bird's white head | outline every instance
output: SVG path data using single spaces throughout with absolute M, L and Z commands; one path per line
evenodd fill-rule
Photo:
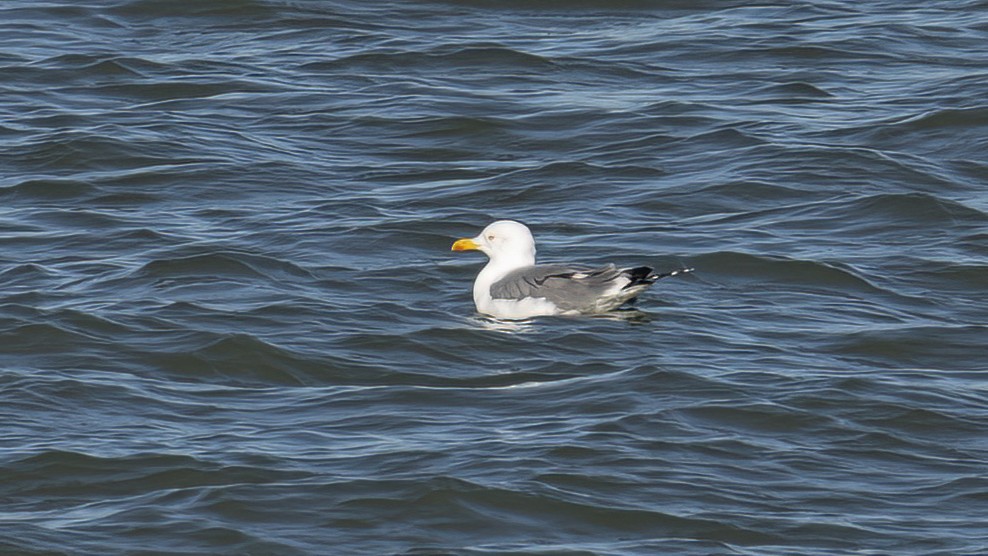
M 481 234 L 474 238 L 466 238 L 457 240 L 452 246 L 452 251 L 479 250 L 486 254 L 494 264 L 509 266 L 515 268 L 535 264 L 535 241 L 528 227 L 516 221 L 508 220 L 500 220 L 488 225 Z

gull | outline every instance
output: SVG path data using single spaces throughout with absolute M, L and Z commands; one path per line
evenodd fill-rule
M 489 261 L 477 276 L 472 290 L 477 312 L 501 319 L 515 320 L 548 315 L 571 315 L 607 313 L 632 300 L 659 279 L 692 271 L 689 267 L 657 275 L 651 267 L 618 268 L 612 264 L 596 267 L 567 264 L 535 264 L 535 241 L 528 227 L 518 221 L 501 220 L 488 225 L 477 237 L 458 239 L 452 245 L 451 251 L 479 250 L 489 257 Z

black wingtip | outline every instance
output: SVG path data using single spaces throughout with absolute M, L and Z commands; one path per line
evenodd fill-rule
M 641 284 L 651 284 L 657 279 L 651 267 L 643 266 L 624 270 L 630 281 L 625 287 L 625 288 Z
M 645 284 L 649 285 L 660 279 L 675 276 L 682 274 L 693 272 L 694 268 L 686 267 L 663 273 L 654 273 L 651 267 L 642 267 L 630 268 L 623 271 L 627 274 L 630 281 L 624 288 Z
M 645 266 L 640 266 L 635 268 L 629 268 L 624 271 L 628 276 L 629 282 L 625 289 L 643 284 L 653 284 L 658 280 L 675 276 L 689 272 L 693 272 L 693 269 L 689 267 L 678 268 L 668 272 L 662 272 L 658 273 L 652 272 L 652 268 Z

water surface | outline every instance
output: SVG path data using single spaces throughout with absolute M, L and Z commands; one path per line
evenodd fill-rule
M 987 552 L 988 453 L 988 300 L 988 4 L 982 1 L 841 3 L 461 1 L 388 3 L 251 0 L 23 1 L 0 5 L 0 552 L 14 554 L 978 554 Z M 541 260 L 696 268 L 696 274 L 662 281 L 638 303 L 636 318 L 548 318 L 502 324 L 474 314 L 470 289 L 483 257 L 449 253 L 450 243 L 499 218 L 521 219 L 535 230 Z

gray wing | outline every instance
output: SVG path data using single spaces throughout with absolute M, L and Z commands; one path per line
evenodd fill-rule
M 561 310 L 580 310 L 593 307 L 599 298 L 615 287 L 615 281 L 625 277 L 625 271 L 617 268 L 612 264 L 603 267 L 591 268 L 557 264 L 531 266 L 513 271 L 491 286 L 491 296 L 496 299 L 522 299 L 527 297 L 544 298 L 556 305 Z

